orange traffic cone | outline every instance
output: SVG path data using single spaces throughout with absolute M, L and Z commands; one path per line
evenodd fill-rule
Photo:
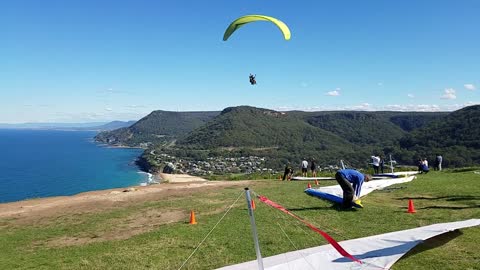
M 190 217 L 189 225 L 190 224 L 197 224 L 195 217 L 195 214 L 193 210 L 191 210 Z
M 256 208 L 255 202 L 252 198 L 251 202 L 251 206 L 254 211 Z
M 318 180 L 315 180 L 315 185 L 317 185 L 318 187 L 319 183 Z
M 311 184 L 309 183 L 308 182 L 307 188 L 311 188 Z
M 414 206 L 413 202 L 410 198 L 408 208 L 408 213 L 416 213 L 416 211 L 414 207 Z

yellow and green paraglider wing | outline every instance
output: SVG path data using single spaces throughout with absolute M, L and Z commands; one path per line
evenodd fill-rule
M 247 15 L 239 18 L 235 20 L 229 25 L 224 34 L 223 40 L 225 41 L 238 29 L 244 25 L 252 22 L 261 21 L 268 21 L 273 23 L 280 29 L 284 36 L 285 40 L 289 40 L 291 36 L 290 30 L 289 29 L 287 25 L 281 21 L 275 18 L 269 16 L 261 15 Z

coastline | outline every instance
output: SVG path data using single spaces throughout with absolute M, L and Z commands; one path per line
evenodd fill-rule
M 99 147 L 105 148 L 116 149 L 142 149 L 143 151 L 133 162 L 137 167 L 139 169 L 138 173 L 143 174 L 147 174 L 148 178 L 147 176 L 146 182 L 143 182 L 139 183 L 139 186 L 147 186 L 151 184 L 158 184 L 161 182 L 161 178 L 156 175 L 152 174 L 150 171 L 150 166 L 147 161 L 143 159 L 143 153 L 145 152 L 146 148 L 141 147 L 137 147 L 122 145 L 110 145 L 110 144 L 98 141 L 93 136 L 92 141 L 92 142 Z
M 221 187 L 236 186 L 244 186 L 248 180 L 244 181 L 206 181 L 174 182 L 145 186 L 132 186 L 125 188 L 116 188 L 83 192 L 69 196 L 59 196 L 29 199 L 12 202 L 0 203 L 0 219 L 5 218 L 24 218 L 33 219 L 44 216 L 61 215 L 67 212 L 92 212 L 120 207 L 133 203 L 140 203 L 148 201 L 156 200 L 160 197 L 173 195 L 177 194 L 180 195 L 192 193 L 199 189 L 209 189 Z
M 138 145 L 138 147 L 122 145 L 113 145 L 106 143 L 95 140 L 95 137 L 93 137 L 92 140 L 92 142 L 96 144 L 97 146 L 106 148 L 110 148 L 127 149 L 141 149 L 146 150 L 146 148 L 140 147 Z
M 54 196 L 31 198 L 17 201 L 5 202 L 0 202 L 0 217 L 2 217 L 1 208 L 2 205 L 15 204 L 40 204 L 47 203 L 50 201 L 56 201 L 62 198 L 66 200 L 71 199 L 76 200 L 77 197 L 106 196 L 110 194 L 125 194 L 137 191 L 143 191 L 139 193 L 148 193 L 167 188 L 172 185 L 177 185 L 194 187 L 198 184 L 220 183 L 223 181 L 211 181 L 198 177 L 181 174 L 176 174 L 168 175 L 161 173 L 154 174 L 146 172 L 140 171 L 137 173 L 147 174 L 148 177 L 145 182 L 140 183 L 137 185 L 132 185 L 124 187 L 104 189 L 93 190 L 77 193 L 78 194 L 59 196 Z

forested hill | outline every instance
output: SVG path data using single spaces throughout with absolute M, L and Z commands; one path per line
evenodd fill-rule
M 451 113 L 441 119 L 432 122 L 422 128 L 413 131 L 400 140 L 400 148 L 417 153 L 422 156 L 433 156 L 438 153 L 444 156 L 447 165 L 454 166 L 461 166 L 465 164 L 480 164 L 480 105 L 466 107 Z
M 421 127 L 434 120 L 443 118 L 448 113 L 442 113 L 396 112 L 385 112 L 379 111 L 375 112 L 353 111 L 334 111 L 332 112 L 312 112 L 308 113 L 302 112 L 298 112 L 309 124 L 331 132 L 357 145 L 377 145 L 383 147 L 392 143 L 403 137 L 407 132 Z
M 328 162 L 327 158 L 339 159 L 343 156 L 353 156 L 358 148 L 342 138 L 328 131 L 312 126 L 295 115 L 288 112 L 281 112 L 245 106 L 226 108 L 220 115 L 205 125 L 193 131 L 186 137 L 178 141 L 176 145 L 176 149 L 201 150 L 225 151 L 219 154 L 232 155 L 256 155 L 287 159 L 294 159 L 300 156 L 309 157 L 323 152 L 329 154 L 316 158 L 321 162 Z
M 215 151 L 228 149 L 228 153 L 223 152 L 219 154 L 235 155 L 238 150 L 243 154 L 267 156 L 280 160 L 298 160 L 304 158 L 314 158 L 320 163 L 328 163 L 333 160 L 348 159 L 351 165 L 364 166 L 368 161 L 368 157 L 375 153 L 390 153 L 397 148 L 399 140 L 408 134 L 407 130 L 421 127 L 430 122 L 445 117 L 448 113 L 432 113 L 372 112 L 343 111 L 331 112 L 281 112 L 245 106 L 226 108 L 218 117 L 203 126 L 193 131 L 187 136 L 177 142 L 176 149 L 175 153 L 182 156 L 191 154 L 197 150 Z M 407 155 L 409 159 L 407 163 L 411 163 L 411 155 Z M 195 159 L 203 156 L 194 155 Z
M 180 157 L 202 160 L 210 156 L 249 155 L 264 156 L 281 164 L 288 160 L 295 162 L 303 158 L 315 158 L 320 163 L 328 164 L 339 159 L 347 159 L 352 166 L 365 166 L 372 154 L 393 154 L 398 161 L 404 164 L 414 164 L 417 158 L 426 157 L 432 160 L 437 151 L 445 157 L 446 165 L 460 166 L 471 165 L 480 162 L 480 125 L 479 106 L 471 106 L 455 112 L 372 112 L 350 111 L 312 112 L 302 112 L 298 111 L 282 112 L 246 106 L 225 108 L 222 112 L 174 112 L 156 111 L 145 117 L 130 127 L 100 134 L 98 138 L 105 142 L 132 145 L 143 143 L 152 143 L 156 153 L 165 152 Z
M 159 143 L 169 142 L 201 126 L 219 114 L 220 112 L 209 111 L 205 112 L 174 112 L 157 110 L 144 117 L 131 126 L 107 132 L 100 132 L 95 138 L 97 141 L 114 145 L 140 146 L 140 144 Z
M 287 112 L 280 112 L 252 107 L 244 106 L 227 108 L 217 117 L 212 121 L 192 132 L 185 138 L 178 142 L 179 145 L 188 145 L 197 146 L 201 148 L 222 147 L 277 147 L 299 145 L 312 142 L 319 145 L 332 146 L 348 143 L 337 136 L 326 131 L 310 125 Z

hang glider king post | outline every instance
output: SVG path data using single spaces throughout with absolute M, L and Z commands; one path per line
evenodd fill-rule
M 249 217 L 250 215 L 250 220 L 255 247 L 258 265 L 258 269 L 260 270 L 264 270 L 263 261 L 261 254 L 260 249 L 257 232 L 255 221 L 254 214 L 252 207 L 252 199 L 251 197 L 249 187 L 245 188 L 246 200 L 248 209 Z

